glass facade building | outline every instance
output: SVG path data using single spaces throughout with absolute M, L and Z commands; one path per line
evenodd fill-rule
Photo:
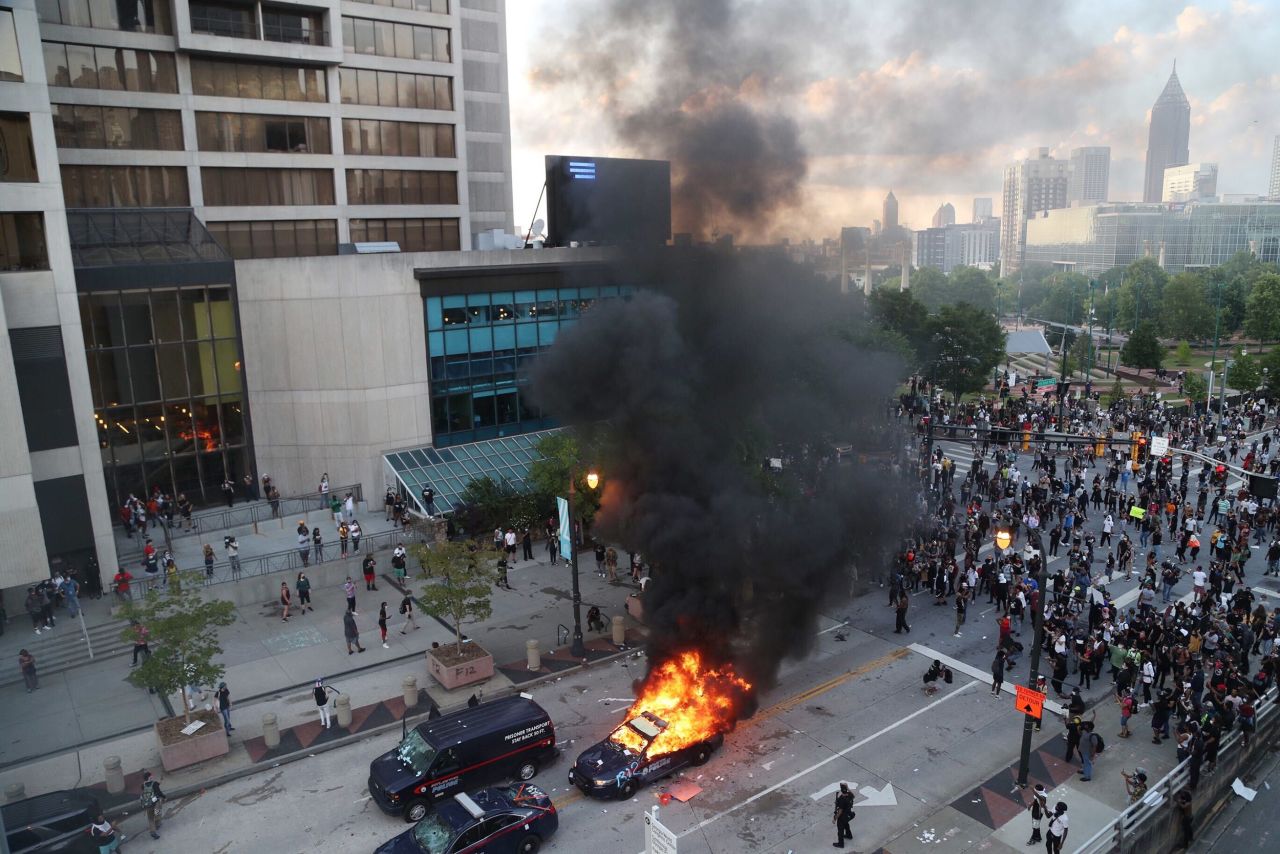
M 460 293 L 424 296 L 426 318 L 434 445 L 438 447 L 535 431 L 555 426 L 524 394 L 521 374 L 533 357 L 552 344 L 561 328 L 573 322 L 600 300 L 627 298 L 636 290 L 630 285 L 603 285 L 586 287 L 561 287 L 524 290 Z
M 1028 222 L 1025 262 L 1049 265 L 1093 276 L 1145 257 L 1155 258 L 1170 273 L 1219 266 L 1241 251 L 1248 251 L 1267 263 L 1280 261 L 1280 203 L 1259 202 L 1236 204 L 1206 203 L 1166 204 L 1111 204 L 1048 211 Z

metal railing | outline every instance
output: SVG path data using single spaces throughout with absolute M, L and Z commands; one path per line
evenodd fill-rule
M 195 14 L 191 15 L 191 29 L 193 33 L 208 34 L 218 36 L 249 39 L 258 39 L 256 28 L 252 21 L 240 20 L 222 16 Z
M 182 517 L 175 513 L 173 524 L 169 529 L 169 538 L 175 539 L 231 529 L 277 518 L 285 518 L 318 510 L 330 509 L 330 500 L 335 497 L 342 502 L 349 492 L 357 504 L 363 501 L 362 484 L 332 487 L 327 493 L 317 492 L 279 498 L 275 501 L 261 499 L 236 506 L 211 509 L 192 514 L 190 529 L 184 528 Z
M 1175 808 L 1175 796 L 1189 786 L 1191 758 L 1179 763 L 1163 778 L 1152 786 L 1141 800 L 1129 806 L 1116 818 L 1075 850 L 1076 854 L 1101 854 L 1105 852 L 1141 852 L 1170 850 L 1179 833 L 1179 817 Z M 1210 814 L 1214 805 L 1232 786 L 1232 782 L 1269 742 L 1280 718 L 1277 696 L 1280 687 L 1274 685 L 1256 701 L 1255 728 L 1247 748 L 1242 745 L 1242 732 L 1237 728 L 1222 738 L 1213 775 L 1202 772 L 1194 793 L 1195 819 L 1197 824 Z

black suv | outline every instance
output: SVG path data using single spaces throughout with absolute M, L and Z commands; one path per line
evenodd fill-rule
M 98 846 L 90 837 L 88 830 L 99 812 L 99 803 L 92 795 L 76 791 L 55 791 L 4 805 L 0 808 L 10 854 L 42 854 L 56 852 L 60 854 L 97 854 Z

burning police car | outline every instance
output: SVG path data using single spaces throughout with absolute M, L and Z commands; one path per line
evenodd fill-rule
M 586 794 L 598 797 L 630 798 L 640 786 L 669 775 L 687 766 L 704 764 L 723 742 L 723 734 L 718 733 L 691 743 L 673 739 L 668 749 L 668 722 L 647 711 L 630 719 L 603 741 L 583 751 L 569 772 L 569 780 Z

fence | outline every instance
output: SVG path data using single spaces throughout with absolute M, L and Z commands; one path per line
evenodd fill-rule
M 1129 807 L 1076 850 L 1076 854 L 1101 854 L 1108 851 L 1129 854 L 1171 850 L 1176 846 L 1181 834 L 1178 814 L 1174 805 L 1176 794 L 1189 787 L 1191 759 L 1187 759 L 1178 764 L 1171 772 L 1151 787 L 1143 799 Z M 1277 704 L 1279 687 L 1273 686 L 1259 700 L 1256 707 L 1255 728 L 1248 749 L 1241 745 L 1242 733 L 1237 729 L 1222 738 L 1215 770 L 1211 777 L 1201 773 L 1194 795 L 1194 817 L 1197 828 L 1213 813 L 1216 803 L 1231 791 L 1231 784 L 1280 732 L 1280 708 Z
M 341 502 L 350 492 L 357 503 L 363 501 L 362 484 L 334 487 L 327 493 L 314 492 L 296 496 L 282 497 L 276 501 L 262 500 L 244 503 L 238 506 L 219 508 L 193 513 L 191 529 L 184 529 L 181 516 L 175 514 L 173 525 L 169 529 L 169 538 L 175 539 L 255 524 L 259 522 L 305 514 L 311 511 L 328 509 L 334 496 Z

